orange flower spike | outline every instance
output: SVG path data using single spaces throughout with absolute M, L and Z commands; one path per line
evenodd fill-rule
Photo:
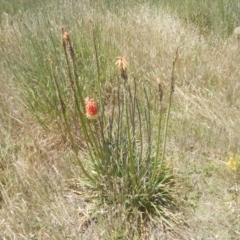
M 158 84 L 162 84 L 162 79 L 163 78 L 160 77 L 156 78 Z
M 97 105 L 94 99 L 92 99 L 86 98 L 85 100 L 85 104 L 86 116 L 90 119 L 96 119 L 98 116 L 98 110 Z
M 116 64 L 121 71 L 125 71 L 127 69 L 127 65 L 126 56 L 122 56 L 124 57 L 118 57 L 118 59 L 115 64 Z
M 65 42 L 66 40 L 66 42 L 70 40 L 69 34 L 66 30 L 63 34 L 63 37 L 62 37 Z

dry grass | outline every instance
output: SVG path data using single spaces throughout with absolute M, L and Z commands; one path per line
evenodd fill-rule
M 101 35 L 101 51 L 106 51 L 105 61 L 110 66 L 106 68 L 106 74 L 111 76 L 115 57 L 126 55 L 129 63 L 128 70 L 128 78 L 138 75 L 139 84 L 148 83 L 155 87 L 157 77 L 162 76 L 164 88 L 170 83 L 172 57 L 179 46 L 179 60 L 176 67 L 176 85 L 172 115 L 170 121 L 170 133 L 167 146 L 167 159 L 174 168 L 174 172 L 182 179 L 182 187 L 179 191 L 179 205 L 184 219 L 188 227 L 181 226 L 183 239 L 238 239 L 240 235 L 240 193 L 238 176 L 225 166 L 230 154 L 239 154 L 240 150 L 239 144 L 240 140 L 239 130 L 240 122 L 238 114 L 240 89 L 239 80 L 239 47 L 235 38 L 223 40 L 210 34 L 202 35 L 198 28 L 181 22 L 176 16 L 172 16 L 160 9 L 153 9 L 146 5 L 138 5 L 130 9 L 104 10 L 105 6 L 101 4 L 96 7 L 88 1 L 58 5 L 51 2 L 44 10 L 48 14 L 49 26 L 54 36 L 59 36 L 59 27 L 66 24 L 72 33 L 75 46 L 81 41 L 81 33 L 78 33 L 78 26 L 83 25 L 86 32 L 90 25 L 89 20 L 100 23 L 99 28 Z M 42 23 L 46 27 L 43 13 L 39 12 L 34 19 L 34 13 L 19 13 L 15 16 L 3 15 L 0 35 L 1 43 L 0 56 L 3 60 L 0 64 L 0 73 L 2 77 L 0 81 L 0 121 L 0 147 L 0 239 L 123 239 L 125 229 L 129 224 L 120 219 L 98 219 L 98 223 L 87 224 L 88 215 L 91 210 L 91 205 L 84 201 L 84 189 L 77 185 L 76 180 L 80 176 L 70 149 L 67 143 L 63 141 L 55 126 L 49 127 L 53 132 L 45 132 L 20 103 L 19 90 L 15 88 L 14 78 L 9 65 L 10 57 L 25 53 L 20 41 L 23 28 L 19 18 L 31 29 L 31 33 L 37 36 Z M 153 101 L 158 101 L 158 94 Z M 66 16 L 70 16 L 69 22 Z M 35 19 L 39 19 L 40 25 Z M 31 66 L 30 62 L 25 64 Z

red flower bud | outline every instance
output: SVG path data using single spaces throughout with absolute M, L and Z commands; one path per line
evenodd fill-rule
M 85 104 L 86 116 L 90 119 L 94 119 L 98 117 L 98 110 L 97 105 L 94 99 L 92 99 L 86 98 L 85 100 Z

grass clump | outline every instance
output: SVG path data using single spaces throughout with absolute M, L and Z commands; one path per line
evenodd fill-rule
M 69 139 L 82 172 L 85 183 L 91 190 L 98 207 L 105 206 L 116 208 L 115 214 L 120 215 L 123 208 L 127 219 L 141 219 L 145 222 L 160 220 L 166 225 L 171 226 L 178 221 L 173 212 L 176 208 L 176 181 L 171 168 L 165 160 L 166 140 L 172 97 L 174 90 L 174 70 L 177 57 L 177 51 L 173 64 L 170 94 L 166 116 L 162 116 L 161 110 L 163 89 L 160 81 L 155 90 L 160 100 L 156 106 L 151 106 L 146 85 L 138 86 L 137 79 L 128 79 L 126 57 L 120 57 L 117 62 L 120 73 L 120 78 L 114 77 L 115 85 L 108 99 L 103 98 L 106 94 L 98 60 L 98 52 L 94 33 L 93 40 L 98 77 L 96 78 L 95 89 L 92 89 L 94 98 L 90 98 L 84 91 L 84 81 L 78 81 L 84 78 L 79 70 L 74 52 L 68 32 L 62 29 L 62 44 L 66 61 L 66 74 L 72 94 L 71 110 L 64 100 L 66 98 L 61 90 L 60 82 L 55 75 L 56 67 L 51 57 L 50 61 L 52 72 L 52 77 L 61 112 L 62 126 L 66 135 Z M 157 139 L 153 142 L 153 117 L 159 119 L 157 123 Z M 79 148 L 87 152 L 86 158 L 90 161 L 86 163 L 79 155 Z M 80 136 L 81 146 L 76 136 Z M 166 125 L 162 126 L 163 117 Z

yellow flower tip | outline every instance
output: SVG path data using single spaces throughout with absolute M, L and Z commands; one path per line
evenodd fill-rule
M 85 102 L 85 104 L 86 116 L 90 119 L 96 119 L 98 116 L 98 109 L 97 104 L 94 99 L 92 99 L 86 98 L 84 102 Z
M 69 38 L 69 34 L 66 30 L 63 34 L 63 37 L 62 37 L 64 41 L 69 41 L 70 37 Z
M 128 64 L 126 60 L 126 56 L 121 56 L 123 57 L 118 57 L 118 59 L 115 64 L 116 64 L 121 71 L 126 71 L 127 67 L 127 63 Z
M 161 84 L 162 83 L 162 79 L 163 78 L 159 77 L 157 78 L 156 79 L 158 84 Z

